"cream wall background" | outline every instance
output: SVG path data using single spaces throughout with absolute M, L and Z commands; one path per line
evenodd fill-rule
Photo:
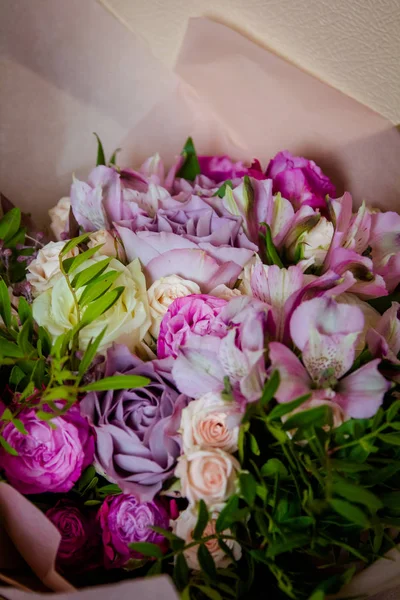
M 147 42 L 155 56 L 169 66 L 173 66 L 190 17 L 206 16 L 229 25 L 328 83 L 379 112 L 396 124 L 400 123 L 400 0 L 98 0 L 136 34 Z

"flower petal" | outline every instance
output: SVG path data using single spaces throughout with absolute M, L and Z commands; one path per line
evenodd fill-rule
M 382 404 L 384 395 L 390 386 L 389 382 L 378 372 L 378 366 L 381 360 L 377 359 L 368 363 L 353 373 L 341 380 L 338 387 L 338 392 L 335 399 L 346 414 L 353 418 L 371 418 Z
M 271 342 L 269 345 L 269 357 L 271 362 L 272 370 L 278 369 L 280 376 L 280 384 L 275 396 L 279 403 L 289 402 L 311 391 L 311 381 L 305 368 L 295 354 L 285 346 L 278 342 Z

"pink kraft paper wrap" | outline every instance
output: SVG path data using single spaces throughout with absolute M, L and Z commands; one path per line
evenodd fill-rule
M 369 204 L 399 211 L 400 165 L 400 135 L 384 118 L 224 26 L 207 19 L 191 19 L 174 74 L 155 59 L 148 48 L 93 0 L 35 0 L 3 0 L 0 34 L 2 97 L 0 108 L 0 189 L 13 202 L 45 223 L 48 209 L 69 192 L 71 173 L 83 178 L 95 159 L 95 141 L 90 132 L 96 131 L 102 139 L 108 155 L 117 147 L 124 148 L 119 156 L 120 164 L 135 166 L 157 150 L 168 163 L 178 154 L 187 136 L 192 134 L 200 153 L 228 153 L 238 159 L 260 158 L 264 164 L 279 150 L 285 149 L 314 158 L 342 189 L 351 190 L 358 205 L 364 198 Z M 21 556 L 49 588 L 62 594 L 56 597 L 71 600 L 78 594 L 81 600 L 117 598 L 123 600 L 132 598 L 172 600 L 177 597 L 166 577 L 139 581 L 76 592 L 53 568 L 60 535 L 41 512 L 6 484 L 0 484 L 0 573 L 24 563 Z M 399 553 L 393 552 L 390 561 L 382 560 L 360 574 L 337 596 L 380 593 L 373 600 L 394 600 L 400 597 L 400 589 L 386 592 L 400 583 Z M 0 587 L 0 594 L 8 600 L 46 597 Z

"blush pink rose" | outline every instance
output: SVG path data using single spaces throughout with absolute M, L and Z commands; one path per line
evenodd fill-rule
M 191 344 L 195 344 L 195 338 L 207 336 L 221 338 L 226 335 L 226 326 L 221 320 L 217 318 L 222 308 L 227 304 L 226 300 L 209 295 L 199 294 L 194 294 L 184 297 L 177 298 L 169 307 L 160 325 L 160 331 L 157 343 L 157 350 L 158 358 L 164 358 L 168 356 L 177 357 L 179 348 L 185 346 L 188 342 L 190 337 Z
M 180 429 L 182 435 L 183 447 L 184 453 L 189 453 L 197 446 L 204 449 L 219 448 L 227 452 L 232 453 L 237 450 L 237 444 L 240 420 L 242 416 L 234 403 L 225 401 L 221 397 L 220 393 L 211 392 L 201 397 L 197 400 L 193 400 L 182 412 Z
M 198 450 L 180 458 L 174 474 L 181 480 L 181 487 L 182 495 L 187 498 L 192 506 L 202 499 L 209 506 L 214 506 L 224 502 L 236 491 L 237 485 L 237 473 L 240 469 L 240 465 L 236 458 L 218 448 L 210 450 Z

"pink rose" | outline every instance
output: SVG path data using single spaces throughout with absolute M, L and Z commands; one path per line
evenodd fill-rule
M 182 434 L 183 447 L 184 453 L 189 453 L 197 446 L 208 449 L 219 448 L 227 452 L 232 453 L 237 450 L 237 444 L 239 427 L 241 416 L 235 404 L 231 402 L 224 401 L 219 393 L 210 392 L 197 400 L 193 400 L 182 412 L 180 429 Z
M 181 480 L 181 487 L 182 495 L 188 499 L 189 503 L 193 505 L 202 498 L 208 506 L 214 506 L 224 502 L 236 491 L 236 487 L 237 473 L 240 469 L 240 464 L 233 456 L 217 448 L 212 450 L 198 450 L 180 458 L 174 474 Z
M 222 321 L 217 318 L 221 310 L 227 303 L 225 300 L 212 296 L 200 294 L 177 298 L 169 307 L 160 325 L 160 332 L 157 344 L 157 353 L 159 358 L 164 358 L 168 356 L 177 357 L 179 348 L 185 346 L 190 336 L 191 343 L 195 344 L 195 338 L 206 336 L 221 338 L 226 335 L 226 326 Z

